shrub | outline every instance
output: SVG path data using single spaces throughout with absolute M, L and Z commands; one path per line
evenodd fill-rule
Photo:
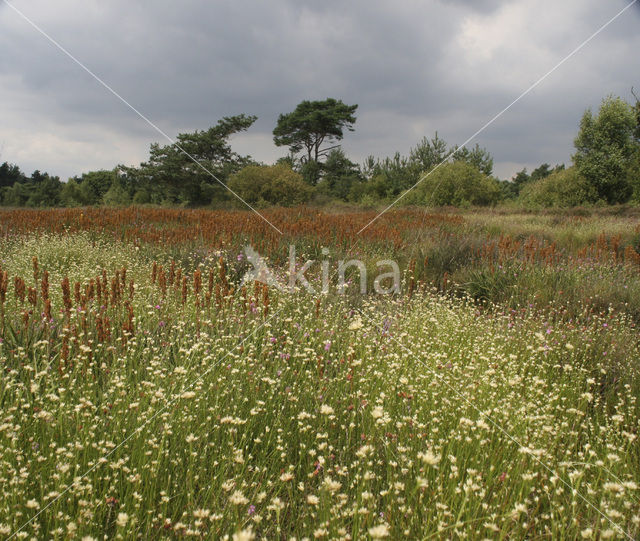
M 635 204 L 640 204 L 640 148 L 635 153 L 627 171 L 627 176 L 628 182 L 631 187 L 632 191 L 631 201 Z
M 473 205 L 483 206 L 492 205 L 498 202 L 501 196 L 501 190 L 497 180 L 482 173 L 473 165 L 460 161 L 442 165 L 426 176 L 411 193 L 406 196 L 407 203 L 418 204 L 424 204 L 436 206 L 448 206 L 467 207 Z
M 520 194 L 519 201 L 526 206 L 537 207 L 559 207 L 563 208 L 595 203 L 598 199 L 597 191 L 586 179 L 579 175 L 575 167 L 556 171 L 550 175 L 537 181 L 526 184 Z
M 580 173 L 597 192 L 599 198 L 610 204 L 627 202 L 633 191 L 627 176 L 627 171 L 638 148 L 634 135 L 637 124 L 635 112 L 631 105 L 621 99 L 610 96 L 603 100 L 599 112 L 594 115 L 591 110 L 585 111 L 580 124 L 580 130 L 575 140 L 576 153 L 573 157 L 575 165 Z
M 308 202 L 313 193 L 313 188 L 303 181 L 303 177 L 294 171 L 285 163 L 271 166 L 247 166 L 229 178 L 228 186 L 248 203 L 254 206 L 278 205 L 289 206 Z
M 136 205 L 147 204 L 151 203 L 151 195 L 149 191 L 145 189 L 140 189 L 135 192 L 132 202 Z
M 131 199 L 121 179 L 116 177 L 110 187 L 104 195 L 102 199 L 103 204 L 110 206 L 125 206 L 131 204 Z

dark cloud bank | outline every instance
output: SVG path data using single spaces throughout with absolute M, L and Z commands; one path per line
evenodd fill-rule
M 432 136 L 436 130 L 450 143 L 462 142 L 625 6 L 625 2 L 567 1 L 559 4 L 549 1 L 504 2 L 499 0 L 439 2 L 326 1 L 321 4 L 294 0 L 214 2 L 37 1 L 12 0 L 17 7 L 168 134 L 206 128 L 223 116 L 244 112 L 260 117 L 253 128 L 233 141 L 238 150 L 270 163 L 285 152 L 273 146 L 271 132 L 279 113 L 290 111 L 303 99 L 339 98 L 359 105 L 356 131 L 344 140 L 345 151 L 358 162 L 369 154 L 381 156 L 407 151 L 423 136 Z M 0 159 L 18 163 L 24 170 L 46 169 L 64 178 L 86 170 L 145 160 L 149 143 L 163 138 L 54 47 L 0 0 L 0 99 L 3 121 L 0 127 Z M 610 92 L 631 99 L 630 86 L 639 87 L 640 10 L 635 5 L 473 141 L 493 152 L 499 176 L 508 177 L 524 166 L 569 161 L 579 118 L 586 107 L 595 107 Z

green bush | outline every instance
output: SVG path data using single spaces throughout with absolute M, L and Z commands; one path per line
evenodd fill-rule
M 125 206 L 131 204 L 131 198 L 124 185 L 123 184 L 122 180 L 116 177 L 107 191 L 103 196 L 102 199 L 103 204 L 110 206 Z
M 531 207 L 557 207 L 564 208 L 596 203 L 598 199 L 598 194 L 595 188 L 585 179 L 579 175 L 575 167 L 556 171 L 550 175 L 537 181 L 526 184 L 520 193 L 519 200 L 523 205 Z
M 628 182 L 632 189 L 631 203 L 638 204 L 640 203 L 640 149 L 638 149 L 630 162 L 627 172 L 627 176 Z
M 253 206 L 264 206 L 273 205 L 290 206 L 308 202 L 313 193 L 313 188 L 304 181 L 302 176 L 291 169 L 288 165 L 280 164 L 272 166 L 248 166 L 231 176 L 228 183 L 229 188 Z M 242 204 L 239 200 L 237 204 Z
M 452 163 L 444 164 L 431 172 L 405 197 L 407 204 L 423 204 L 435 206 L 455 206 L 460 207 L 493 205 L 498 202 L 501 196 L 501 190 L 497 180 L 482 173 L 473 165 L 461 161 L 457 161 Z
M 632 196 L 633 188 L 629 182 L 627 171 L 639 146 L 634 136 L 637 125 L 636 115 L 633 107 L 622 99 L 609 96 L 603 100 L 597 115 L 590 110 L 585 111 L 580 124 L 580 130 L 575 140 L 576 154 L 572 157 L 579 172 L 597 192 L 597 197 L 611 204 L 625 203 Z
M 148 204 L 151 203 L 151 195 L 149 191 L 145 189 L 140 189 L 135 192 L 132 202 L 136 205 Z

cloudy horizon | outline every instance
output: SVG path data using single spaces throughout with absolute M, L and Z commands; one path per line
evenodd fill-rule
M 243 113 L 257 115 L 259 120 L 245 133 L 234 136 L 232 146 L 238 152 L 270 164 L 288 152 L 274 145 L 272 132 L 279 114 L 292 111 L 301 100 L 333 97 L 358 106 L 355 132 L 346 134 L 341 146 L 352 160 L 361 163 L 369 154 L 378 157 L 406 154 L 424 136 L 431 138 L 436 132 L 449 143 L 462 143 L 630 2 L 626 1 L 508 2 L 500 0 L 437 2 L 326 1 L 320 4 L 279 0 L 268 3 L 187 1 L 180 3 L 156 2 L 152 11 L 137 3 L 63 0 L 59 2 L 11 0 L 12 4 L 170 136 L 214 125 L 220 117 Z M 66 178 L 91 170 L 137 164 L 147 159 L 151 142 L 168 143 L 165 139 L 0 0 L 0 69 L 3 124 L 0 133 L 0 162 L 16 163 L 29 175 L 35 168 Z M 635 4 L 471 142 L 487 149 L 494 158 L 494 173 L 505 179 L 524 167 L 570 162 L 580 117 L 586 108 L 596 109 L 609 93 L 632 101 L 631 87 L 640 88 L 640 4 Z

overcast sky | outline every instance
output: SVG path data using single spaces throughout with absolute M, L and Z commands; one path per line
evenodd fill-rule
M 167 134 L 208 128 L 222 117 L 246 112 L 260 118 L 248 132 L 232 139 L 234 150 L 270 164 L 287 151 L 274 146 L 271 133 L 279 114 L 293 110 L 301 100 L 333 97 L 358 106 L 356 130 L 346 135 L 342 145 L 351 159 L 360 163 L 369 153 L 379 157 L 407 152 L 424 136 L 432 137 L 436 130 L 447 142 L 461 144 L 630 2 L 626 0 L 423 1 L 335 0 L 206 1 L 58 0 L 11 0 L 12 4 Z M 38 168 L 65 178 L 86 171 L 145 161 L 150 143 L 167 141 L 0 0 L 0 160 L 18 164 L 27 174 Z M 507 179 L 523 167 L 569 162 L 580 117 L 586 107 L 597 108 L 602 98 L 611 93 L 632 101 L 631 85 L 640 91 L 640 0 L 473 140 L 493 153 L 496 175 Z

